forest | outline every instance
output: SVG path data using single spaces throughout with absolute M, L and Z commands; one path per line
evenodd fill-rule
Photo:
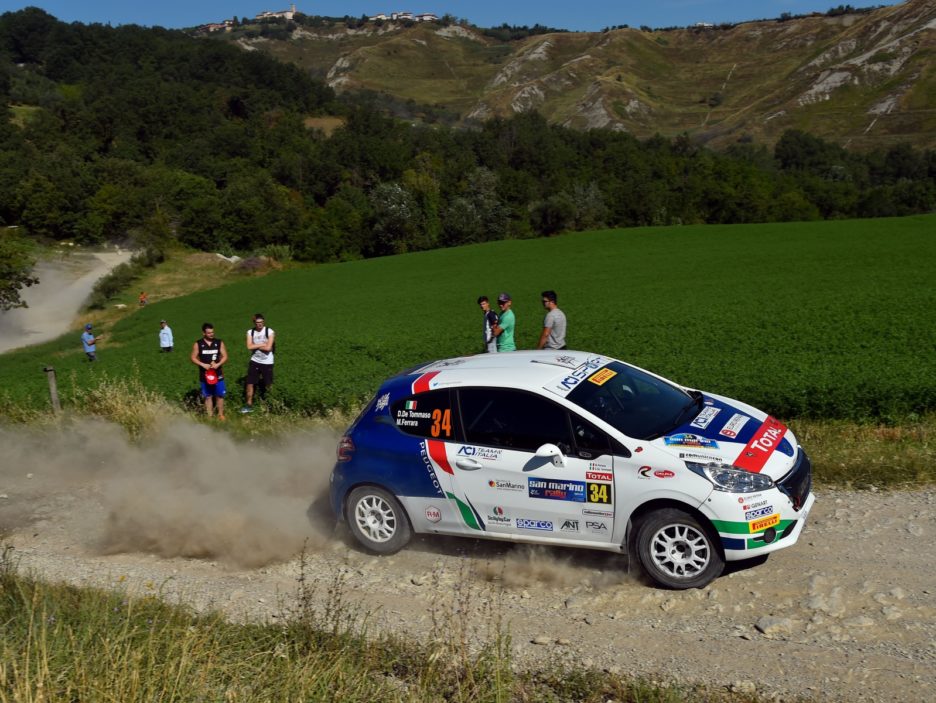
M 129 242 L 148 247 L 173 242 L 210 251 L 249 253 L 274 247 L 280 257 L 319 262 L 348 260 L 494 240 L 546 236 L 570 230 L 651 225 L 772 222 L 909 215 L 936 210 L 936 153 L 904 144 L 871 153 L 854 152 L 800 131 L 787 131 L 774 146 L 740 142 L 719 153 L 699 145 L 686 134 L 639 140 L 625 133 L 606 130 L 576 131 L 550 124 L 533 111 L 466 129 L 395 119 L 361 96 L 342 97 L 295 66 L 227 44 L 159 28 L 65 24 L 38 8 L 0 14 L 0 225 L 38 241 Z M 343 125 L 329 134 L 308 125 L 329 115 Z

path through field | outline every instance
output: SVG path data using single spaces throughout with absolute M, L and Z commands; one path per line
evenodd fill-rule
M 584 551 L 542 549 L 463 539 L 418 539 L 394 557 L 375 558 L 356 550 L 342 530 L 334 532 L 326 508 L 308 505 L 324 493 L 336 438 L 329 433 L 300 435 L 274 450 L 253 444 L 234 444 L 227 436 L 191 423 L 169 425 L 143 446 L 129 446 L 118 429 L 99 423 L 81 423 L 50 436 L 0 430 L 5 462 L 0 470 L 0 529 L 6 529 L 22 567 L 50 579 L 161 594 L 203 607 L 217 607 L 237 618 L 278 618 L 293 600 L 300 570 L 296 555 L 306 539 L 307 575 L 322 593 L 339 578 L 345 580 L 348 597 L 374 611 L 371 623 L 417 639 L 440 634 L 431 613 L 450 606 L 453 595 L 468 609 L 461 621 L 480 637 L 488 624 L 483 613 L 498 611 L 509 626 L 518 662 L 541 666 L 570 657 L 601 668 L 669 680 L 700 682 L 784 698 L 798 695 L 825 701 L 936 701 L 936 490 L 883 493 L 819 490 L 816 508 L 798 546 L 772 555 L 766 563 L 725 575 L 704 590 L 670 592 L 651 588 L 628 575 L 621 557 Z
M 0 353 L 13 349 L 47 341 L 67 332 L 74 318 L 86 301 L 97 281 L 116 266 L 129 260 L 133 252 L 86 253 L 70 254 L 66 257 L 40 261 L 35 267 L 34 275 L 39 278 L 39 284 L 22 290 L 22 297 L 30 307 L 0 312 Z

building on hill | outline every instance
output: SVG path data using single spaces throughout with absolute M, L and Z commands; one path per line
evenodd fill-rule
M 255 19 L 259 21 L 271 19 L 281 19 L 292 20 L 296 13 L 296 6 L 293 2 L 289 10 L 273 11 L 264 11 L 256 15 Z
M 433 13 L 422 13 L 416 14 L 406 11 L 399 12 L 381 13 L 368 17 L 368 21 L 408 21 L 423 22 L 438 21 L 439 17 Z

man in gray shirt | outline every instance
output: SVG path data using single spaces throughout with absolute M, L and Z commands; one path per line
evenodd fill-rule
M 542 302 L 547 311 L 543 325 L 543 330 L 536 349 L 558 350 L 566 348 L 566 334 L 567 322 L 565 314 L 557 307 L 557 295 L 555 291 L 550 290 L 542 292 Z

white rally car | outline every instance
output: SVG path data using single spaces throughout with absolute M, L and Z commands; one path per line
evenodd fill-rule
M 726 561 L 753 559 L 796 543 L 815 499 L 811 491 L 811 463 L 791 431 L 781 422 L 744 403 L 681 386 L 632 365 L 597 354 L 573 351 L 540 351 L 479 355 L 431 362 L 388 379 L 341 439 L 331 481 L 331 506 L 363 546 L 383 555 L 402 549 L 414 531 L 597 549 L 634 554 L 648 575 L 661 586 L 680 589 L 704 586 L 721 574 Z

